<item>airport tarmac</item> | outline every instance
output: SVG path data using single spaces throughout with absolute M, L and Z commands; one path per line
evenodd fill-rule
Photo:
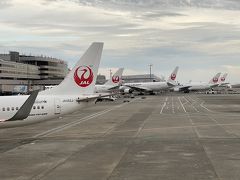
M 60 118 L 16 128 L 0 129 L 0 180 L 27 180 L 31 179 L 52 180 L 157 180 L 197 180 L 240 180 L 240 95 L 224 95 L 166 94 L 166 95 L 139 97 L 130 100 L 130 102 L 123 103 L 123 99 L 112 102 L 102 102 L 72 114 Z

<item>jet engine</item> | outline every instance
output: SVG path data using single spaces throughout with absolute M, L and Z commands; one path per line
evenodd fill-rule
M 124 89 L 124 93 L 132 93 L 134 91 L 132 89 L 128 88 L 126 89 Z

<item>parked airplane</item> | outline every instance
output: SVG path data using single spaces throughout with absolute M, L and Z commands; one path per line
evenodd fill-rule
M 222 73 L 217 73 L 208 83 L 204 82 L 190 82 L 181 86 L 176 87 L 175 90 L 176 91 L 183 91 L 185 93 L 189 93 L 191 91 L 203 91 L 211 89 L 218 86 L 219 84 L 219 78 L 221 74 Z
M 25 95 L 17 96 L 4 96 L 0 97 L 0 122 L 13 123 L 13 121 L 18 121 L 18 122 L 22 120 L 27 121 L 43 120 L 57 117 L 61 116 L 65 114 L 71 113 L 84 107 L 94 102 L 99 96 L 98 94 L 94 93 L 94 89 L 98 70 L 103 47 L 103 43 L 95 42 L 88 49 L 62 82 L 57 86 L 53 88 L 40 92 L 35 92 L 29 96 Z
M 174 70 L 169 77 L 167 81 L 161 82 L 148 82 L 130 83 L 126 83 L 119 89 L 126 93 L 131 93 L 131 91 L 132 91 L 147 92 L 151 94 L 154 94 L 154 92 L 159 91 L 166 90 L 171 88 L 177 85 L 176 81 L 175 81 L 176 79 L 179 67 L 177 66 Z
M 108 80 L 105 84 L 101 85 L 95 85 L 95 92 L 98 93 L 102 93 L 106 92 L 104 93 L 110 92 L 119 88 L 120 84 L 122 81 L 122 76 L 124 68 L 119 68 L 116 72 L 112 77 L 112 78 Z

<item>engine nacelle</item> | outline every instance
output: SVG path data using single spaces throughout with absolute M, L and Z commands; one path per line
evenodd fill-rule
M 230 84 L 225 85 L 228 87 L 226 88 L 232 89 L 232 85 Z
M 180 88 L 178 87 L 173 87 L 171 90 L 174 92 L 180 92 Z
M 129 93 L 128 94 L 133 92 L 133 90 L 129 88 L 125 89 L 124 90 L 123 92 L 125 93 Z

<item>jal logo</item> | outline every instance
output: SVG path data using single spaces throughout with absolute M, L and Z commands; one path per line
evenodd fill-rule
M 81 66 L 77 68 L 74 73 L 74 80 L 78 86 L 82 87 L 86 87 L 90 85 L 93 81 L 94 76 L 92 70 L 89 66 Z
M 176 78 L 176 74 L 172 73 L 174 74 L 171 74 L 171 80 L 175 80 Z
M 216 83 L 218 82 L 218 78 L 213 78 L 213 82 Z
M 113 76 L 112 79 L 113 84 L 114 83 L 118 83 L 120 80 L 119 76 Z
M 221 81 L 224 82 L 225 80 L 224 76 L 223 78 L 222 76 Z

